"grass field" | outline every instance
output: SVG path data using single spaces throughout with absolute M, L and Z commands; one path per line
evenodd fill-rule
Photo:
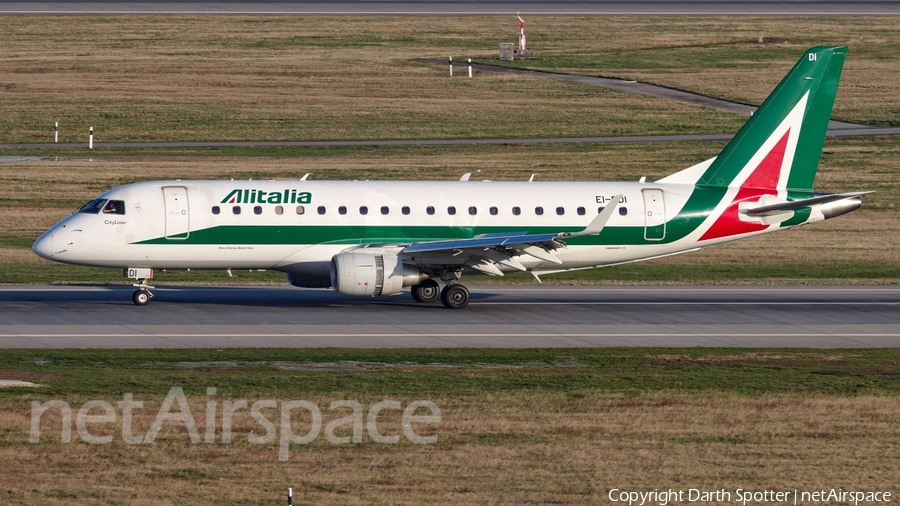
M 895 421 L 900 412 L 897 352 L 888 350 L 803 351 L 789 350 L 338 350 L 160 350 L 132 351 L 10 350 L 0 356 L 0 376 L 40 383 L 41 388 L 0 389 L 0 503 L 41 504 L 56 501 L 90 504 L 194 504 L 214 498 L 218 504 L 277 504 L 287 486 L 295 488 L 295 504 L 541 503 L 562 504 L 606 504 L 609 489 L 801 489 L 885 490 L 897 494 L 896 472 L 900 440 Z M 221 443 L 223 402 L 242 400 L 310 400 L 322 409 L 322 428 L 350 411 L 327 408 L 335 400 L 356 400 L 366 409 L 384 399 L 398 400 L 403 407 L 416 400 L 431 400 L 442 410 L 440 423 L 416 423 L 416 434 L 438 436 L 434 444 L 379 444 L 364 431 L 361 443 L 334 444 L 322 436 L 307 444 L 290 444 L 288 461 L 278 461 L 278 442 L 251 444 L 247 435 L 265 430 L 246 410 L 235 413 L 230 444 Z M 116 423 L 91 423 L 86 426 L 93 436 L 114 436 L 109 445 L 84 443 L 73 426 L 73 443 L 62 444 L 60 411 L 51 409 L 42 416 L 40 444 L 28 443 L 32 401 L 63 400 L 76 412 L 87 401 L 102 400 L 115 406 L 128 392 L 145 406 L 134 411 L 133 435 L 146 435 L 170 387 L 182 387 L 201 438 L 205 436 L 206 402 L 216 402 L 216 442 L 192 444 L 182 422 L 166 422 L 155 443 L 134 445 L 123 442 L 121 409 Z M 387 410 L 378 420 L 380 433 L 400 436 L 400 411 Z M 297 414 L 291 423 L 294 434 L 305 434 L 312 423 Z M 359 371 L 310 370 L 312 365 L 353 364 Z M 347 424 L 334 435 L 350 436 Z M 263 413 L 277 423 L 277 410 Z
M 673 18 L 641 18 L 611 17 L 564 19 L 538 18 L 529 23 L 529 44 L 533 44 L 540 55 L 538 59 L 513 64 L 539 69 L 639 80 L 751 104 L 759 104 L 796 61 L 795 55 L 810 47 L 820 45 L 849 45 L 849 50 L 834 112 L 834 118 L 872 125 L 889 126 L 900 125 L 900 104 L 897 100 L 896 83 L 900 75 L 894 56 L 900 48 L 896 35 L 897 17 L 765 18 L 724 17 L 708 18 L 681 17 Z M 758 45 L 759 37 L 763 37 L 765 43 Z

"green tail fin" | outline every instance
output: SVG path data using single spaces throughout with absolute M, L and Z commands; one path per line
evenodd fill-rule
M 811 191 L 815 177 L 847 49 L 846 46 L 824 46 L 809 49 L 698 180 L 698 185 L 719 187 L 728 186 L 786 190 Z

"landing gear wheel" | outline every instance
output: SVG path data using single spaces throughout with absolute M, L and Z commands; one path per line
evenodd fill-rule
M 450 309 L 463 309 L 469 304 L 469 291 L 465 286 L 458 284 L 453 284 L 451 285 L 447 285 L 441 292 L 441 300 L 444 306 Z
M 436 301 L 440 296 L 441 292 L 438 283 L 430 278 L 421 283 L 413 286 L 411 290 L 412 297 L 418 302 L 423 303 L 431 303 Z
M 132 299 L 135 305 L 142 306 L 148 305 L 152 296 L 148 290 L 144 289 L 138 289 L 133 293 Z

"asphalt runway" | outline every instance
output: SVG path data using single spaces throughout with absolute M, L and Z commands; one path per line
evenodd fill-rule
M 840 16 L 847 15 L 900 15 L 900 3 L 889 0 L 738 0 L 725 1 L 703 0 L 569 0 L 549 2 L 536 0 L 447 1 L 443 0 L 396 1 L 369 0 L 365 1 L 348 0 L 331 2 L 294 0 L 276 1 L 229 0 L 223 1 L 186 1 L 182 2 L 125 0 L 115 1 L 32 0 L 28 1 L 0 1 L 0 13 L 11 14 L 141 14 L 298 15 L 509 15 L 519 10 L 526 16 L 547 15 L 794 15 L 799 16 L 822 15 Z
M 151 305 L 139 308 L 130 302 L 132 287 L 98 286 L 0 287 L 0 348 L 119 348 L 340 347 L 368 348 L 399 347 L 489 347 L 508 348 L 541 347 L 611 347 L 615 346 L 856 348 L 900 346 L 900 287 L 472 287 L 472 303 L 464 310 L 449 310 L 438 304 L 424 305 L 413 302 L 408 293 L 395 297 L 351 299 L 328 290 L 307 290 L 290 287 L 158 287 Z

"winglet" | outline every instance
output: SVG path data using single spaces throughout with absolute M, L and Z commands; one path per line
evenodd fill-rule
M 579 232 L 571 233 L 562 233 L 558 236 L 562 238 L 571 237 L 576 237 L 599 234 L 614 213 L 623 195 L 619 194 L 614 197 L 611 204 L 606 206 L 590 223 L 585 229 Z

